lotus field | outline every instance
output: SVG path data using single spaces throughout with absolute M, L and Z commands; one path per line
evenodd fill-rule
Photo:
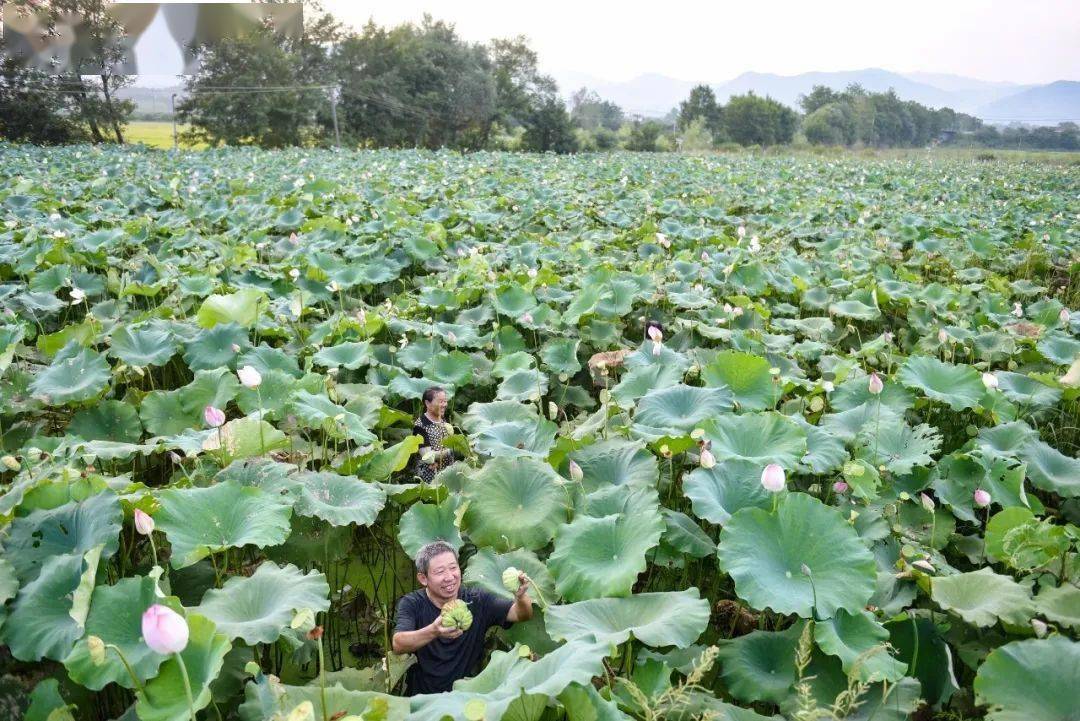
M 614 721 L 798 719 L 1064 721 L 1080 714 L 1080 174 L 1074 166 L 960 160 L 647 155 L 546 156 L 379 151 L 160 151 L 0 147 L 0 668 L 4 718 L 169 721 L 402 721 Z M 416 586 L 412 555 L 434 538 L 460 548 L 465 582 L 509 598 L 503 572 L 522 570 L 543 598 L 531 620 L 494 633 L 483 671 L 443 694 L 403 696 L 401 676 L 413 659 L 389 653 L 395 601 Z M 425 484 L 415 474 L 421 393 L 434 384 L 447 390 L 455 462 Z

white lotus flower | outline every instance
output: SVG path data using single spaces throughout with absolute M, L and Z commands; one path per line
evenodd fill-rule
M 569 465 L 569 471 L 571 479 L 576 482 L 581 482 L 584 476 L 583 471 L 579 464 L 573 460 L 570 460 Z
M 289 276 L 291 280 L 295 281 L 299 278 L 300 274 L 300 270 L 294 268 L 289 271 Z
M 86 297 L 85 291 L 74 286 L 70 292 L 71 304 L 76 305 L 85 301 Z
M 1012 315 L 1019 318 L 1023 316 L 1023 309 L 1021 303 L 1015 302 L 1013 306 Z
M 781 466 L 772 462 L 766 466 L 762 473 L 760 482 L 765 489 L 770 492 L 776 493 L 781 491 L 785 488 L 786 482 L 785 472 Z
M 985 388 L 990 389 L 995 389 L 999 387 L 999 381 L 996 375 L 990 372 L 982 373 L 982 382 Z
M 700 465 L 702 468 L 709 469 L 715 466 L 716 460 L 711 451 L 706 448 L 701 451 L 700 456 Z
M 1059 314 L 1059 319 L 1062 324 L 1068 324 L 1070 321 L 1070 311 L 1066 308 L 1062 308 Z
M 257 388 L 261 385 L 262 379 L 261 374 L 253 366 L 246 365 L 237 371 L 238 378 L 242 385 L 248 388 L 253 389 Z

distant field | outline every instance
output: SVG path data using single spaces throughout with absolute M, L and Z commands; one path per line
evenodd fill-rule
M 173 127 L 171 122 L 164 121 L 133 121 L 126 126 L 125 139 L 131 143 L 142 143 L 154 148 L 171 148 L 173 144 Z M 182 147 L 205 147 L 205 144 L 191 145 L 186 145 L 181 141 Z M 185 131 L 186 127 L 182 125 L 177 127 L 179 132 Z

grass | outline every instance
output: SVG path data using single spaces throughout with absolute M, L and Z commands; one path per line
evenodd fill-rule
M 142 143 L 150 147 L 170 150 L 173 146 L 173 126 L 171 122 L 165 121 L 132 121 L 125 127 L 125 140 L 133 144 Z M 180 147 L 204 148 L 205 144 L 190 145 L 180 141 Z M 178 132 L 182 132 L 187 128 L 182 125 L 177 125 Z

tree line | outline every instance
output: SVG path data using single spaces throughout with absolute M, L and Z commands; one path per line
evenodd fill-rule
M 720 103 L 709 85 L 696 85 L 685 100 L 664 119 L 629 117 L 618 105 L 583 87 L 565 103 L 553 78 L 539 72 L 537 55 L 522 36 L 474 44 L 461 39 L 451 24 L 426 16 L 420 23 L 383 27 L 370 21 L 358 31 L 347 29 L 315 3 L 307 3 L 303 32 L 297 37 L 283 37 L 267 24 L 243 36 L 199 46 L 200 70 L 185 81 L 185 97 L 176 107 L 185 142 L 268 147 L 341 143 L 351 147 L 402 147 L 522 150 L 543 152 L 705 150 L 735 146 L 769 146 L 803 142 L 818 145 L 872 147 L 922 147 L 933 144 L 1080 150 L 1080 136 L 1074 123 L 1051 128 L 997 128 L 948 108 L 935 110 L 888 92 L 874 94 L 855 84 L 840 92 L 820 85 L 799 98 L 801 114 L 776 100 L 749 92 Z M 6 56 L 0 64 L 0 138 L 43 143 L 124 142 L 123 128 L 135 106 L 115 96 L 132 79 L 99 70 L 91 76 L 81 67 L 59 76 L 28 70 Z M 58 0 L 50 4 L 55 11 L 78 11 L 94 21 L 99 54 L 108 60 L 118 51 L 107 39 L 118 37 L 101 0 Z

